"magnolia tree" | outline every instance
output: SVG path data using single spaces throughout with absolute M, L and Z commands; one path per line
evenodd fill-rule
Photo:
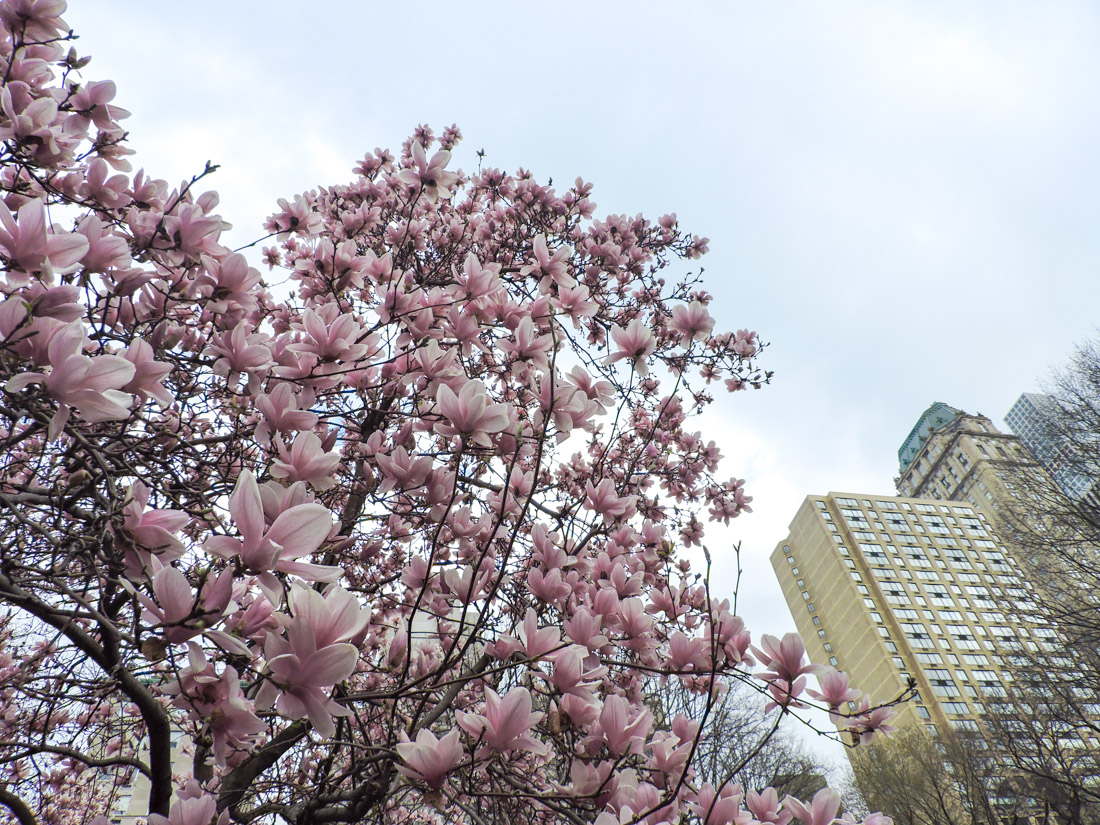
M 831 669 L 807 664 L 798 637 L 751 639 L 742 622 L 681 555 L 702 541 L 706 523 L 727 523 L 748 508 L 741 481 L 718 477 L 719 450 L 688 425 L 718 390 L 763 385 L 755 332 L 717 333 L 698 279 L 665 275 L 676 260 L 701 256 L 707 241 L 680 232 L 675 216 L 596 218 L 586 182 L 559 193 L 525 173 L 449 171 L 458 131 L 418 129 L 397 156 L 378 149 L 357 164 L 354 181 L 278 202 L 263 253 L 272 281 L 222 244 L 216 195 L 196 192 L 197 178 L 176 188 L 130 166 L 111 81 L 85 82 L 58 0 L 2 0 L 1 19 L 0 290 L 0 597 L 7 606 L 0 638 L 0 804 L 20 823 L 88 823 L 137 788 L 148 787 L 149 823 L 576 822 L 826 823 L 838 815 L 838 797 L 827 788 L 806 802 L 729 782 L 701 783 L 691 767 L 705 715 L 732 679 L 770 693 L 772 713 L 789 714 L 814 698 L 859 740 L 886 726 L 888 716 Z M 645 698 L 672 679 L 700 695 L 698 718 L 655 718 Z M 807 675 L 819 675 L 822 691 L 806 691 Z

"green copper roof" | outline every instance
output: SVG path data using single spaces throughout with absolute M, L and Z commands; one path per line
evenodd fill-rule
M 900 473 L 904 474 L 916 457 L 923 444 L 931 433 L 949 424 L 964 413 L 942 402 L 935 402 L 922 414 L 899 449 L 898 453 Z

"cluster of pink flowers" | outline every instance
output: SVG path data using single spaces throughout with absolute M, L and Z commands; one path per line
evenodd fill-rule
M 701 725 L 653 716 L 646 692 L 671 679 L 708 698 L 732 680 L 753 682 L 785 714 L 817 698 L 863 740 L 888 727 L 889 709 L 875 707 L 832 668 L 808 665 L 799 639 L 764 637 L 758 650 L 728 601 L 713 596 L 679 549 L 701 544 L 708 522 L 727 522 L 750 509 L 742 480 L 717 476 L 721 452 L 689 425 L 719 387 L 763 386 L 756 333 L 715 334 L 709 296 L 691 276 L 675 281 L 668 267 L 704 253 L 706 240 L 682 233 L 674 216 L 595 218 L 590 185 L 579 180 L 565 192 L 488 167 L 471 176 L 448 168 L 460 133 L 419 128 L 396 155 L 378 149 L 358 163 L 353 181 L 278 202 L 263 259 L 289 273 L 294 295 L 273 297 L 256 267 L 222 245 L 216 195 L 196 192 L 203 174 L 176 187 L 131 168 L 111 82 L 83 82 L 59 0 L 0 0 L 0 140 L 0 521 L 0 596 L 26 634 L 0 636 L 0 657 L 34 664 L 0 673 L 0 753 L 22 753 L 2 785 L 45 821 L 74 822 L 110 802 L 138 771 L 149 778 L 151 824 L 196 825 L 279 817 L 287 821 L 560 821 L 734 824 L 834 821 L 838 808 L 829 790 L 805 803 L 764 790 L 700 783 L 691 762 Z M 172 730 L 188 734 L 189 775 L 173 779 Z

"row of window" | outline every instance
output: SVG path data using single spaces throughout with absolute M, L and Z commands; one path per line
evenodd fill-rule
M 863 508 L 872 509 L 876 507 L 885 510 L 895 510 L 901 509 L 907 511 L 916 510 L 923 513 L 936 513 L 938 509 L 934 505 L 919 503 L 911 506 L 907 501 L 877 500 L 873 501 L 863 498 L 862 503 Z M 947 514 L 953 512 L 957 514 L 974 516 L 974 512 L 971 508 L 957 506 L 951 509 L 945 506 L 940 506 L 938 511 Z M 850 507 L 855 508 L 860 506 L 860 501 L 852 498 L 837 497 L 836 502 L 842 507 Z M 824 501 L 818 501 L 818 507 L 824 507 Z
M 805 584 L 803 579 L 797 579 L 797 585 L 802 591 L 802 595 L 810 614 L 813 625 L 818 628 L 817 632 L 820 639 L 822 639 L 825 651 L 831 653 L 832 647 L 829 642 L 825 642 L 827 632 L 821 626 L 821 619 L 816 613 L 816 607 L 810 600 L 809 591 L 804 589 Z M 788 545 L 784 545 L 783 549 L 786 555 L 786 560 L 794 576 L 799 575 L 799 569 L 795 564 L 795 560 Z M 838 666 L 838 660 L 835 655 L 829 657 L 829 663 L 834 667 Z

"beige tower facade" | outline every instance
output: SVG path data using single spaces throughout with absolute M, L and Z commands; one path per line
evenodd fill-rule
M 917 696 L 900 707 L 899 726 L 920 727 L 975 754 L 988 804 L 1020 821 L 1071 821 L 1089 806 L 1083 802 L 1067 820 L 1049 818 L 1047 793 L 1062 794 L 1061 803 L 1077 804 L 1062 788 L 1100 787 L 1100 702 L 1081 685 L 1083 658 L 1091 657 L 1094 639 L 1086 650 L 1058 631 L 1060 614 L 1043 608 L 1068 605 L 1070 615 L 1094 607 L 1095 594 L 1083 593 L 1061 567 L 1050 565 L 1042 552 L 1011 544 L 1016 527 L 1037 520 L 1044 535 L 1058 534 L 1051 516 L 1030 513 L 1037 484 L 1050 481 L 1043 467 L 1017 437 L 1000 432 L 989 419 L 936 402 L 924 412 L 899 449 L 898 497 L 841 492 L 807 496 L 791 523 L 789 535 L 777 545 L 770 559 L 812 661 L 832 663 L 878 702 L 897 698 L 912 681 Z M 1010 751 L 1034 764 L 1029 780 L 1016 771 Z
M 1050 632 L 1027 623 L 1028 591 L 1024 577 L 981 509 L 964 502 L 845 493 L 808 496 L 792 521 L 789 536 L 778 544 L 770 559 L 812 661 L 830 663 L 847 673 L 853 683 L 882 701 L 899 696 L 914 679 L 919 697 L 901 707 L 900 725 L 922 724 L 934 733 L 946 730 L 976 730 L 987 704 L 1005 696 L 1012 656 L 1026 647 L 1046 643 Z
M 937 402 L 925 411 L 899 450 L 899 476 L 895 479 L 898 495 L 943 501 L 966 502 L 982 512 L 996 525 L 999 507 L 1014 498 L 1014 481 L 1021 468 L 1030 468 L 1032 472 L 1045 472 L 1017 436 L 1000 432 L 985 415 L 967 413 Z

